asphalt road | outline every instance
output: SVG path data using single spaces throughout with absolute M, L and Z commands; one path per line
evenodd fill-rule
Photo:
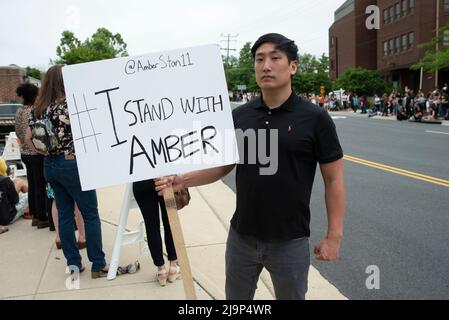
M 312 264 L 349 299 L 449 299 L 449 186 L 438 185 L 430 181 L 425 181 L 391 172 L 367 165 L 345 160 L 345 175 L 347 207 L 345 225 L 345 236 L 342 244 L 340 260 L 331 263 L 321 262 L 312 259 Z M 345 155 L 351 156 L 381 164 L 449 181 L 449 127 L 445 126 L 360 118 L 334 119 Z M 311 200 L 311 245 L 316 244 L 325 235 L 327 228 L 327 220 L 324 199 L 324 189 L 321 176 L 318 169 Z M 371 283 L 373 272 L 370 266 L 376 266 L 379 271 L 379 289 L 368 289 L 366 283 Z M 223 179 L 235 192 L 235 174 L 233 172 Z

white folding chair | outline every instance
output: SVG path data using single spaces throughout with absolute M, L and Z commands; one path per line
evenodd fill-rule
M 122 246 L 135 243 L 139 243 L 140 247 L 140 255 L 143 256 L 149 255 L 149 250 L 145 240 L 145 228 L 144 221 L 141 221 L 137 230 L 130 232 L 126 232 L 126 226 L 130 209 L 139 208 L 137 203 L 133 195 L 132 183 L 127 183 L 125 190 L 121 210 L 119 224 L 117 230 L 107 278 L 108 280 L 112 280 L 116 278 L 117 270 L 119 266 L 120 251 Z

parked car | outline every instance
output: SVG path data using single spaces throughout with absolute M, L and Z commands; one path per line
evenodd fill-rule
M 9 134 L 10 132 L 14 132 L 15 130 L 15 117 L 17 110 L 23 105 L 21 104 L 10 103 L 6 104 L 0 104 L 0 142 L 4 144 L 5 138 L 5 136 Z

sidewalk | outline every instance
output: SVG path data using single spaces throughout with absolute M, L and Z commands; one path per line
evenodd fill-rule
M 161 288 L 156 281 L 156 270 L 149 257 L 140 258 L 139 245 L 135 244 L 122 247 L 119 265 L 126 265 L 138 259 L 141 264 L 141 270 L 135 274 L 119 276 L 114 281 L 108 281 L 104 278 L 94 280 L 90 279 L 90 264 L 87 258 L 86 250 L 81 250 L 86 270 L 80 277 L 79 289 L 68 290 L 65 283 L 69 276 L 64 273 L 66 262 L 61 250 L 56 250 L 54 239 L 55 234 L 47 229 L 39 230 L 30 226 L 31 221 L 22 219 L 9 227 L 9 232 L 0 235 L 0 278 L 0 299 L 90 299 L 123 299 L 180 300 L 185 299 L 182 279 Z M 235 194 L 221 181 L 208 186 L 190 189 L 192 198 L 189 206 L 182 210 L 180 217 L 198 299 L 204 300 L 217 299 L 221 300 L 225 298 L 224 289 L 225 280 L 224 259 L 225 246 L 229 222 L 235 207 Z M 118 186 L 98 190 L 98 197 L 103 236 L 103 244 L 107 260 L 110 260 L 124 190 L 124 186 Z M 317 270 L 311 266 L 307 299 L 346 299 L 340 292 L 321 276 Z M 258 285 L 255 300 L 269 300 L 274 299 L 273 289 L 268 273 L 264 270 Z M 138 209 L 131 209 L 127 228 L 134 231 L 142 218 Z
M 351 117 L 364 118 L 368 118 L 368 114 L 362 114 L 359 109 L 358 113 L 354 113 L 351 109 L 348 109 L 344 111 L 332 111 L 328 113 L 332 116 L 342 116 Z M 370 118 L 368 119 L 378 120 L 397 121 L 399 122 L 396 117 L 397 116 L 391 115 L 385 116 L 377 115 Z M 445 120 L 438 120 L 441 121 L 443 126 L 449 126 L 449 121 Z M 405 122 L 409 122 L 407 121 L 402 121 Z

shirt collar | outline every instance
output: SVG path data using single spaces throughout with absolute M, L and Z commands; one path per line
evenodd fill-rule
M 296 103 L 299 98 L 295 93 L 293 90 L 292 93 L 288 99 L 279 107 L 274 110 L 281 109 L 288 111 L 293 111 Z M 259 109 L 261 108 L 266 109 L 270 109 L 264 104 L 262 93 L 261 96 L 254 101 L 253 108 L 255 109 Z

